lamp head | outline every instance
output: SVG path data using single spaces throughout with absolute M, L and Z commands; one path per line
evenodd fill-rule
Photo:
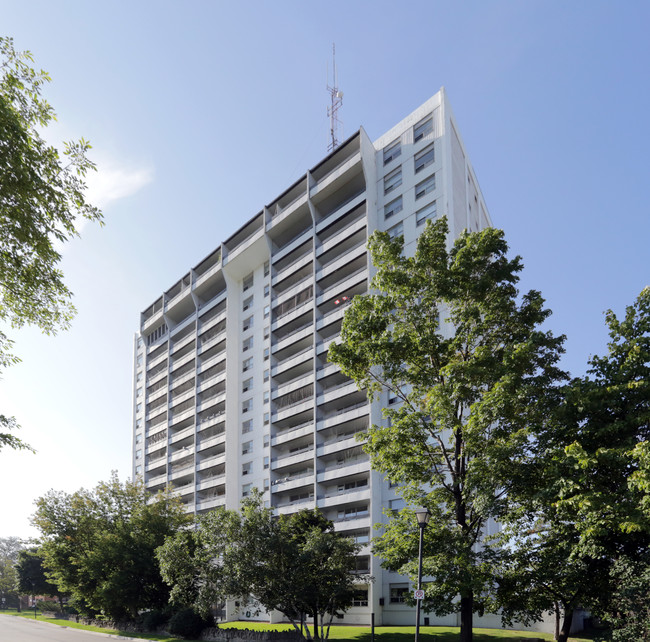
M 429 521 L 431 515 L 427 508 L 420 508 L 415 510 L 415 514 L 418 522 L 418 525 L 422 527 L 426 526 Z

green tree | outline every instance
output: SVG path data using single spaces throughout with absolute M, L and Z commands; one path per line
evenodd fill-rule
M 86 156 L 90 146 L 87 141 L 65 142 L 62 155 L 54 146 L 48 145 L 39 133 L 57 118 L 52 107 L 42 96 L 42 89 L 50 79 L 48 73 L 31 68 L 33 58 L 29 52 L 15 52 L 12 38 L 0 38 L 0 193 L 0 323 L 16 328 L 28 324 L 37 326 L 48 335 L 67 328 L 74 313 L 70 291 L 65 284 L 59 267 L 61 244 L 78 235 L 79 217 L 101 222 L 101 212 L 86 201 L 84 176 L 96 167 Z M 10 433 L 18 427 L 12 418 L 0 414 L 0 447 L 26 448 L 26 444 Z M 0 331 L 0 370 L 18 360 L 11 352 L 12 342 L 4 331 Z
M 19 606 L 19 601 L 18 579 L 15 566 L 21 551 L 25 546 L 25 542 L 21 539 L 17 537 L 9 537 L 5 538 L 0 538 L 0 604 L 4 598 L 6 606 Z
M 207 614 L 212 604 L 231 598 L 247 601 L 251 598 L 267 610 L 280 610 L 298 630 L 302 613 L 314 618 L 314 639 L 327 638 L 329 626 L 325 630 L 324 619 L 329 615 L 329 623 L 337 611 L 344 611 L 351 605 L 358 576 L 354 574 L 356 544 L 333 531 L 333 524 L 317 511 L 304 510 L 289 516 L 274 517 L 272 509 L 263 507 L 258 492 L 242 501 L 241 512 L 218 509 L 198 518 L 195 530 L 180 532 L 168 539 L 158 551 L 163 577 L 171 585 L 171 601 L 182 606 L 196 605 L 201 613 Z M 311 640 L 311 633 L 307 629 L 307 637 Z
M 612 311 L 605 313 L 610 334 L 607 356 L 591 358 L 586 376 L 573 379 L 556 398 L 555 410 L 534 437 L 528 459 L 521 463 L 508 497 L 510 504 L 503 517 L 505 525 L 504 538 L 514 550 L 501 581 L 499 595 L 502 608 L 509 617 L 539 618 L 544 610 L 564 614 L 556 636 L 561 642 L 568 638 L 574 609 L 582 605 L 605 618 L 621 621 L 616 600 L 610 602 L 610 595 L 620 594 L 620 575 L 626 572 L 632 559 L 639 577 L 644 574 L 642 560 L 648 560 L 650 552 L 650 514 L 648 500 L 648 438 L 650 434 L 650 288 L 646 288 L 620 321 Z
M 513 464 L 527 453 L 531 429 L 544 420 L 546 392 L 565 376 L 557 367 L 563 340 L 540 328 L 549 315 L 539 292 L 531 291 L 519 298 L 516 286 L 522 266 L 520 258 L 509 259 L 503 232 L 494 229 L 462 234 L 448 251 L 446 219 L 428 223 L 418 240 L 414 256 L 403 256 L 403 239 L 376 232 L 370 237 L 368 247 L 376 273 L 371 282 L 371 293 L 354 298 L 343 320 L 340 345 L 331 346 L 329 358 L 374 399 L 387 390 L 402 403 L 384 411 L 387 423 L 370 427 L 365 448 L 374 466 L 400 487 L 409 506 L 425 505 L 433 516 L 425 532 L 424 574 L 433 579 L 426 583 L 424 607 L 441 614 L 461 610 L 461 642 L 471 642 L 474 611 L 483 612 L 493 588 L 492 559 L 494 551 L 482 541 L 490 519 L 500 515 L 513 473 Z M 409 510 L 392 519 L 374 546 L 387 568 L 416 577 L 417 527 Z
M 62 595 L 59 591 L 56 585 L 47 578 L 43 564 L 43 557 L 37 548 L 33 547 L 19 551 L 17 561 L 15 565 L 17 576 L 17 586 L 19 591 L 24 594 L 44 595 L 58 598 L 60 604 L 62 605 Z
M 141 482 L 120 482 L 114 473 L 110 481 L 101 483 L 92 491 L 82 489 L 72 494 L 52 491 L 36 500 L 37 509 L 32 521 L 40 529 L 42 536 L 41 550 L 48 578 L 63 592 L 69 594 L 79 608 L 89 614 L 102 613 L 116 619 L 135 618 L 139 610 L 161 608 L 168 603 L 169 591 L 161 576 L 155 552 L 167 537 L 175 533 L 189 521 L 180 502 L 171 496 L 160 494 L 153 501 Z

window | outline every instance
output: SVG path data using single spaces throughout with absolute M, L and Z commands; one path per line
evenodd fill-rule
M 247 475 L 251 474 L 252 470 L 252 462 L 248 462 L 243 464 L 242 465 L 242 475 Z
M 242 413 L 246 413 L 252 411 L 253 401 L 252 399 L 249 399 L 242 402 Z
M 138 403 L 136 407 L 136 412 L 139 413 L 142 411 L 142 403 Z
M 136 378 L 136 382 L 140 382 L 141 381 L 143 377 L 143 373 L 142 372 L 138 372 Z
M 354 590 L 352 601 L 352 606 L 361 607 L 368 607 L 368 588 L 365 589 L 358 589 Z
M 246 484 L 242 486 L 242 497 L 246 497 L 251 493 L 252 489 L 252 484 Z
M 270 313 L 270 306 L 268 305 L 267 304 L 264 308 L 264 318 L 268 318 Z
M 142 434 L 136 434 L 135 443 L 137 444 L 142 442 Z
M 263 435 L 263 447 L 268 447 L 270 444 L 270 435 L 267 433 Z
M 245 311 L 251 308 L 253 304 L 253 296 L 251 295 L 252 296 L 246 298 L 243 303 L 243 311 Z
M 270 271 L 270 265 L 269 261 L 266 261 L 264 264 L 264 275 L 265 277 L 269 275 Z
M 416 154 L 415 153 L 414 162 L 415 173 L 417 173 L 425 168 L 434 162 L 434 146 L 430 145 Z
M 399 223 L 388 230 L 388 233 L 391 239 L 393 239 L 398 236 L 402 236 L 403 234 L 403 222 Z
M 269 349 L 268 347 L 264 349 L 264 360 L 268 360 L 270 355 L 270 347 Z
M 415 190 L 415 198 L 416 200 L 429 193 L 435 190 L 436 184 L 435 178 L 435 174 L 426 179 L 422 182 L 416 185 Z
M 270 486 L 270 482 L 268 478 L 265 478 L 263 483 L 263 487 L 264 491 L 268 491 Z
M 249 350 L 252 349 L 253 345 L 253 337 L 249 337 L 242 342 L 242 351 L 244 352 Z
M 389 501 L 389 507 L 392 513 L 396 514 L 406 506 L 405 500 L 401 498 L 395 499 Z
M 407 595 L 408 595 L 409 589 L 407 584 L 390 584 L 390 603 L 404 603 Z
M 264 370 L 263 379 L 264 382 L 268 382 L 270 377 L 270 373 L 269 369 L 265 369 L 267 370 Z
M 268 339 L 270 336 L 270 328 L 271 327 L 267 326 L 264 329 L 263 339 Z
M 268 425 L 270 421 L 270 413 L 266 412 L 267 413 L 264 413 L 263 419 L 264 425 Z
M 269 286 L 268 284 L 264 286 L 264 297 L 268 297 L 270 294 L 270 284 Z
M 402 175 L 401 166 L 388 174 L 384 178 L 384 194 L 387 194 L 392 191 L 398 187 L 402 184 Z
M 401 212 L 403 208 L 402 202 L 402 198 L 401 196 L 384 206 L 384 215 L 385 219 L 387 219 L 395 214 Z
M 267 390 L 263 392 L 263 403 L 269 403 L 270 399 L 270 392 Z
M 413 133 L 415 143 L 422 139 L 433 131 L 433 120 L 430 116 L 414 126 Z
M 142 427 L 142 420 L 143 419 L 139 418 L 137 419 L 136 420 L 136 430 L 140 430 Z
M 136 397 L 138 397 L 142 396 L 142 389 L 141 387 L 137 389 L 136 393 Z
M 142 450 L 137 450 L 135 456 L 136 460 L 138 460 L 142 458 Z
M 383 155 L 383 159 L 384 165 L 397 158 L 401 155 L 401 142 L 399 138 L 384 148 Z
M 254 420 L 250 419 L 243 422 L 242 423 L 242 434 L 246 434 L 252 431 L 253 427 L 253 421 Z
M 141 465 L 137 465 L 135 469 L 136 474 L 142 474 L 142 467 Z
M 253 357 L 250 357 L 242 362 L 242 371 L 245 372 L 252 368 L 253 362 Z
M 268 456 L 265 456 L 263 459 L 263 467 L 264 469 L 268 469 L 270 460 Z
M 252 441 L 247 441 L 242 444 L 242 455 L 244 455 L 252 453 L 253 449 L 253 441 L 251 440 Z
M 246 331 L 252 328 L 253 328 L 253 322 L 254 318 L 252 314 L 251 316 L 247 318 L 243 321 L 242 328 L 243 331 Z
M 245 380 L 244 380 L 242 384 L 242 392 L 244 393 L 251 389 L 253 384 L 253 378 L 249 378 Z
M 250 274 L 244 278 L 243 283 L 243 290 L 244 292 L 251 288 L 253 285 L 254 280 L 254 276 L 252 272 L 251 274 Z
M 366 516 L 368 515 L 368 506 L 359 506 L 361 507 L 348 508 L 339 510 L 337 516 L 339 520 L 350 519 Z
M 435 201 L 434 201 L 422 209 L 416 212 L 416 225 L 419 226 L 425 223 L 427 219 L 435 219 L 437 214 L 437 206 Z
M 368 483 L 368 479 L 362 479 L 340 484 L 338 485 L 337 489 L 339 493 L 345 492 L 351 490 L 358 488 L 363 488 L 367 487 Z
M 138 354 L 136 362 L 138 367 L 141 367 L 143 362 L 143 356 L 142 354 Z

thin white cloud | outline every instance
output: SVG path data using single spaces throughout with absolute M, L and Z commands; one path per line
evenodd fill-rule
M 97 171 L 89 173 L 86 178 L 87 186 L 87 201 L 103 209 L 112 202 L 121 199 L 132 196 L 154 180 L 154 171 L 152 167 L 129 164 L 121 164 L 115 161 L 99 161 L 97 165 Z

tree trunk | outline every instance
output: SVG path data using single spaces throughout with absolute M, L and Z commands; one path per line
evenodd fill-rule
M 559 639 L 560 631 L 560 608 L 558 602 L 554 601 L 555 628 L 554 631 L 554 639 L 557 640 Z
M 472 642 L 473 638 L 473 593 L 469 593 L 469 595 L 461 596 L 460 605 L 460 642 Z
M 558 642 L 567 642 L 570 632 L 572 622 L 573 618 L 574 608 L 569 609 L 565 607 L 564 611 L 564 615 L 560 632 L 558 638 Z
M 314 634 L 313 638 L 315 641 L 319 640 L 318 625 L 318 613 L 316 609 L 315 608 L 313 616 L 314 620 L 313 624 L 314 628 Z

